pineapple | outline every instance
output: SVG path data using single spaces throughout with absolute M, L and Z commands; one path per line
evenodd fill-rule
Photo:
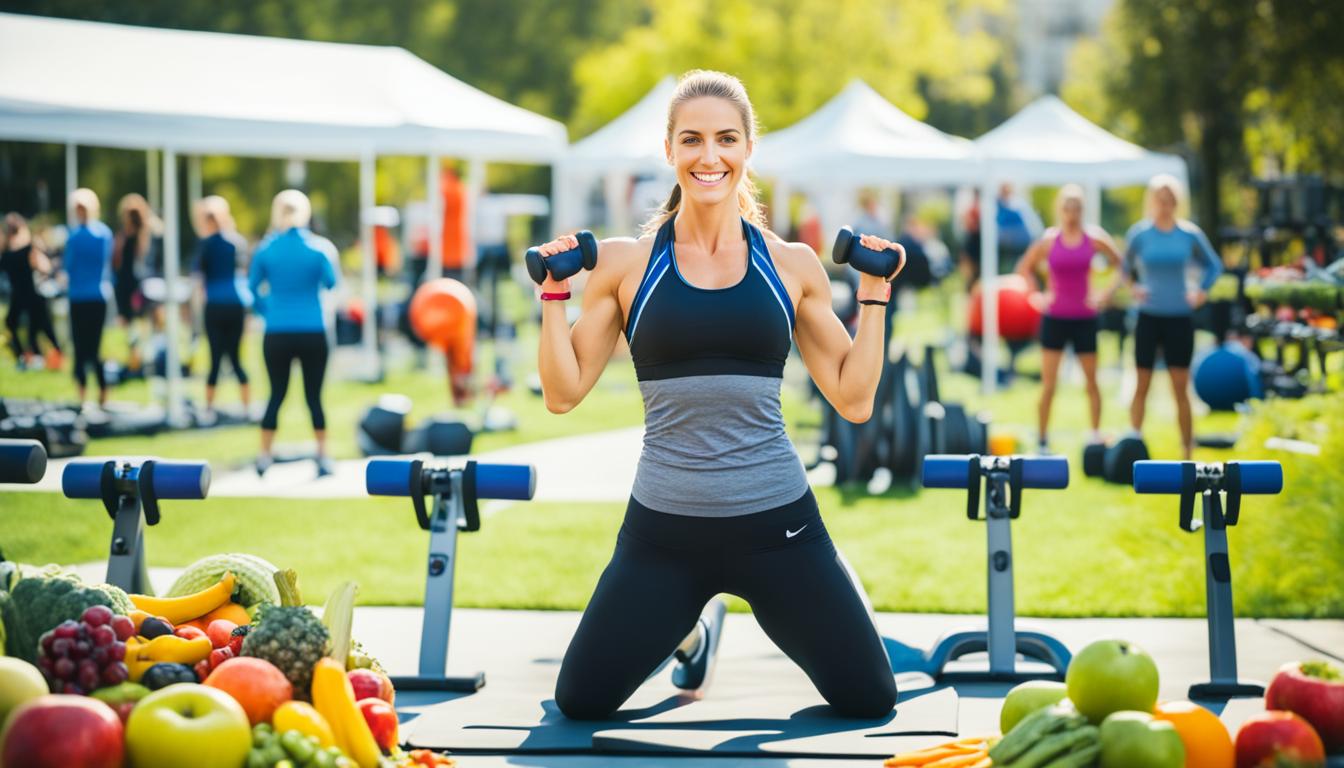
M 297 577 L 293 569 L 275 572 L 275 579 L 281 598 L 280 606 L 265 604 L 244 640 L 240 654 L 265 659 L 282 671 L 293 686 L 296 698 L 308 699 L 314 665 L 328 653 L 329 633 L 326 627 L 302 602 L 297 586 Z

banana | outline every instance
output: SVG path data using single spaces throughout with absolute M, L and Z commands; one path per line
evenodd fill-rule
M 353 690 L 342 664 L 330 658 L 323 658 L 315 665 L 312 683 L 312 698 L 318 712 L 326 719 L 332 730 L 338 746 L 362 768 L 378 768 L 381 752 L 361 712 L 355 702 Z
M 996 766 L 1005 765 L 1022 756 L 1046 735 L 1080 725 L 1086 722 L 1082 716 L 1071 710 L 1054 706 L 1037 710 L 1024 718 L 988 753 Z
M 1041 768 L 1053 759 L 1063 756 L 1080 747 L 1099 744 L 1099 729 L 1094 726 L 1086 725 L 1050 735 L 1042 739 L 1024 754 L 1010 763 L 1008 768 Z
M 161 598 L 144 595 L 129 594 L 130 599 L 137 609 L 151 615 L 163 617 L 175 626 L 179 624 L 199 618 L 222 606 L 230 600 L 234 589 L 236 580 L 234 574 L 227 572 L 215 585 L 194 594 L 171 598 Z
M 1099 758 L 1101 748 L 1099 743 L 1094 743 L 1079 748 L 1046 764 L 1045 768 L 1092 768 Z

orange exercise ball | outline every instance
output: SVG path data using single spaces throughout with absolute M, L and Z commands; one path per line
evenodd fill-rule
M 469 377 L 473 367 L 475 338 L 477 326 L 477 312 L 476 301 L 470 289 L 459 281 L 449 278 L 440 278 L 423 283 L 413 295 L 408 311 L 411 328 L 425 343 L 444 351 L 447 356 L 454 400 L 460 403 L 469 396 Z
M 998 321 L 1000 337 L 1008 341 L 1026 341 L 1036 338 L 1041 321 L 1041 313 L 1038 307 L 1039 300 L 1032 295 L 1026 280 L 1019 275 L 1004 275 L 998 277 Z M 977 284 L 970 297 L 968 327 L 971 335 L 980 336 L 983 332 L 983 313 L 980 288 Z

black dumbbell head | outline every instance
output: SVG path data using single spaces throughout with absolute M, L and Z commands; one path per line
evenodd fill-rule
M 856 237 L 854 232 L 850 226 L 842 226 L 839 231 L 833 248 L 832 255 L 834 263 L 839 264 L 845 264 L 849 262 L 850 258 L 851 247 Z

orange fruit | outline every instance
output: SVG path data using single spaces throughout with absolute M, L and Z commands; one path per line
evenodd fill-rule
M 1185 768 L 1233 768 L 1235 761 L 1235 750 L 1231 735 L 1218 716 L 1203 707 L 1188 701 L 1158 703 L 1153 713 L 1154 718 L 1172 723 L 1182 740 L 1186 753 Z
M 214 669 L 203 681 L 204 685 L 222 690 L 237 700 L 247 714 L 251 725 L 270 721 L 276 709 L 292 698 L 292 685 L 282 672 L 268 661 L 251 657 L 235 657 L 226 660 Z

